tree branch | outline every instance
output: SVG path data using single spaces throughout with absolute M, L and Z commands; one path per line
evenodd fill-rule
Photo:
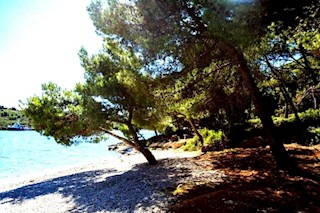
M 116 134 L 111 131 L 108 130 L 101 127 L 99 129 L 110 135 L 119 140 L 134 148 L 136 148 L 134 143 L 133 143 L 127 139 Z

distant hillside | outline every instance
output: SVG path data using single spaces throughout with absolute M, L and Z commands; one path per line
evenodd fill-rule
M 15 108 L 7 108 L 3 106 L 0 105 L 0 129 L 7 127 L 8 125 L 12 125 L 17 122 L 21 123 L 19 124 L 31 126 L 30 125 L 29 119 L 25 116 L 23 114 L 20 110 L 18 110 Z

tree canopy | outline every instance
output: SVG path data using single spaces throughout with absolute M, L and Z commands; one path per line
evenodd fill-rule
M 107 133 L 114 135 L 143 153 L 151 164 L 157 162 L 140 141 L 137 133 L 139 129 L 145 128 L 163 132 L 167 127 L 178 126 L 175 120 L 187 123 L 203 145 L 202 135 L 197 131 L 202 128 L 209 128 L 218 131 L 222 130 L 230 141 L 234 140 L 239 125 L 245 130 L 247 124 L 258 116 L 264 128 L 262 135 L 269 146 L 275 159 L 280 168 L 295 168 L 291 160 L 277 134 L 278 125 L 274 117 L 289 119 L 293 113 L 297 124 L 302 125 L 301 113 L 312 108 L 318 111 L 319 103 L 319 2 L 311 0 L 301 2 L 297 0 L 286 2 L 269 0 L 221 1 L 195 0 L 162 1 L 154 0 L 140 0 L 124 1 L 93 1 L 88 7 L 88 11 L 98 34 L 104 38 L 104 46 L 100 52 L 90 57 L 83 47 L 79 53 L 82 65 L 85 69 L 86 83 L 78 85 L 73 91 L 65 91 L 51 83 L 44 86 L 44 96 L 30 98 L 26 112 L 32 119 L 36 128 L 68 145 L 73 138 L 79 136 L 95 136 Z M 128 137 L 120 137 L 111 131 L 116 125 Z
M 40 97 L 36 96 L 29 99 L 27 109 L 25 109 L 26 114 L 33 119 L 34 128 L 42 132 L 46 135 L 52 135 L 58 142 L 68 145 L 77 142 L 78 136 L 82 136 L 88 139 L 99 141 L 101 134 L 107 133 L 135 148 L 146 156 L 150 164 L 155 164 L 156 162 L 150 151 L 144 148 L 143 144 L 140 143 L 137 133 L 139 129 L 144 127 L 145 120 L 151 119 L 155 122 L 152 118 L 153 98 L 148 89 L 148 77 L 140 73 L 141 65 L 139 57 L 129 49 L 120 48 L 120 44 L 116 42 L 108 41 L 100 53 L 90 57 L 84 48 L 79 53 L 82 65 L 85 69 L 85 74 L 86 82 L 83 84 L 78 84 L 73 91 L 62 90 L 57 85 L 50 83 L 43 86 L 43 95 Z M 129 137 L 125 138 L 111 131 L 115 126 L 119 127 Z
M 288 167 L 290 160 L 282 144 L 274 138 L 274 125 L 271 117 L 272 111 L 268 110 L 262 94 L 257 85 L 257 80 L 253 75 L 259 68 L 260 64 L 248 58 L 252 46 L 261 42 L 263 37 L 267 32 L 265 28 L 270 21 L 283 21 L 288 28 L 299 25 L 295 20 L 294 13 L 304 16 L 308 16 L 295 6 L 297 2 L 290 4 L 284 4 L 276 3 L 272 5 L 267 1 L 246 1 L 242 2 L 222 1 L 155 1 L 148 1 L 140 0 L 122 4 L 116 1 L 111 1 L 106 8 L 101 2 L 92 3 L 89 8 L 89 12 L 99 33 L 106 36 L 113 36 L 117 39 L 121 39 L 124 45 L 136 45 L 147 57 L 152 62 L 160 58 L 164 60 L 168 57 L 176 58 L 181 64 L 181 73 L 185 72 L 190 73 L 194 69 L 203 69 L 213 63 L 217 64 L 223 62 L 229 63 L 237 69 L 252 99 L 257 114 L 261 120 L 265 129 L 265 136 L 271 147 L 274 156 L 280 167 Z M 281 20 L 280 16 L 272 20 L 270 15 L 279 13 L 294 17 Z M 294 12 L 284 12 L 290 9 Z

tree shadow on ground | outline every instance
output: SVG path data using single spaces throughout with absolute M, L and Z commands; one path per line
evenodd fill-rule
M 320 183 L 312 179 L 299 176 L 292 176 L 283 171 L 278 171 L 271 155 L 268 146 L 267 148 L 237 149 L 233 149 L 220 152 L 210 152 L 193 160 L 198 164 L 202 165 L 204 169 L 211 170 L 220 170 L 229 176 L 230 180 L 224 182 L 218 186 L 203 185 L 194 187 L 179 197 L 179 202 L 174 205 L 171 210 L 174 212 L 181 212 L 185 213 L 192 212 L 297 212 L 301 211 L 310 212 L 320 212 Z M 314 175 L 320 175 L 320 171 L 319 150 L 297 145 L 286 145 L 289 152 L 301 168 Z
M 70 198 L 75 205 L 72 209 L 69 209 L 70 212 L 95 212 L 104 211 L 113 212 L 117 211 L 124 212 L 132 212 L 139 207 L 142 210 L 150 206 L 156 205 L 164 208 L 168 208 L 167 198 L 169 193 L 168 188 L 172 189 L 176 187 L 176 183 L 187 177 L 190 172 L 181 163 L 186 159 L 164 159 L 159 161 L 159 164 L 155 166 L 150 166 L 146 164 L 140 164 L 135 166 L 130 170 L 123 173 L 119 172 L 107 177 L 105 174 L 117 172 L 116 170 L 100 170 L 88 171 L 66 176 L 51 179 L 41 182 L 21 187 L 13 190 L 0 193 L 0 204 L 20 204 L 26 201 L 34 199 L 38 197 L 57 193 L 63 196 L 63 198 Z

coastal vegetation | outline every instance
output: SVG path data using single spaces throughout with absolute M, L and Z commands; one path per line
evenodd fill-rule
M 67 91 L 52 83 L 43 85 L 43 95 L 29 98 L 26 105 L 25 113 L 32 121 L 33 127 L 44 134 L 53 136 L 59 143 L 70 145 L 77 142 L 79 137 L 83 137 L 90 141 L 99 141 L 102 135 L 107 133 L 117 138 L 142 153 L 150 164 L 157 164 L 156 160 L 139 136 L 139 129 L 149 129 L 164 134 L 176 135 L 181 138 L 185 134 L 191 134 L 193 138 L 184 147 L 189 150 L 198 149 L 205 151 L 236 147 L 248 143 L 252 146 L 269 146 L 278 169 L 287 170 L 293 174 L 299 173 L 300 169 L 287 151 L 284 144 L 294 142 L 307 145 L 319 143 L 319 95 L 320 87 L 319 80 L 320 62 L 319 2 L 314 0 L 296 1 L 286 4 L 274 0 L 256 1 L 172 1 L 168 0 L 160 1 L 94 1 L 87 8 L 98 34 L 105 40 L 99 53 L 90 56 L 83 47 L 78 54 L 85 71 L 85 83 L 77 85 L 74 90 Z M 122 131 L 124 136 L 118 135 L 111 131 L 115 127 Z
M 13 107 L 9 108 L 2 106 L 0 106 L 0 129 L 5 129 L 9 126 L 13 125 L 15 123 L 19 122 L 21 125 L 30 126 L 30 122 L 28 118 L 24 115 L 22 111 L 18 110 L 17 109 Z

